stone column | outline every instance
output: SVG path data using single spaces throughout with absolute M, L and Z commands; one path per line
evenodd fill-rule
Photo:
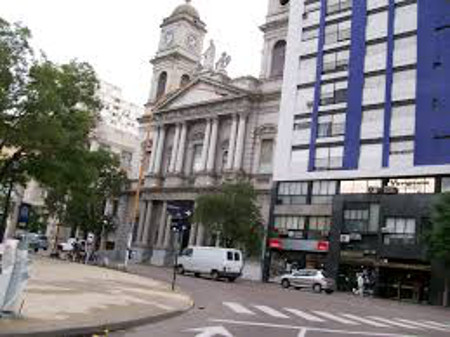
M 209 148 L 208 152 L 207 169 L 208 172 L 212 172 L 214 169 L 215 162 L 216 156 L 216 152 L 218 136 L 219 118 L 218 120 L 218 117 L 212 119 L 212 126 L 210 140 Z
M 234 159 L 234 167 L 233 165 L 234 170 L 240 170 L 242 167 L 243 156 L 245 136 L 247 116 L 245 114 L 241 114 L 239 117 L 239 124 L 236 143 L 236 151 Z
M 208 118 L 205 130 L 205 132 L 203 144 L 201 162 L 201 167 L 200 171 L 202 172 L 205 171 L 207 162 L 210 139 L 211 127 L 211 120 L 209 119 Z
M 175 172 L 177 156 L 179 143 L 180 129 L 180 124 L 177 123 L 175 132 L 173 145 L 170 160 L 169 173 L 171 173 Z
M 163 124 L 160 128 L 158 140 L 155 162 L 153 173 L 157 175 L 161 173 L 161 169 L 163 153 L 164 148 L 165 134 L 165 128 Z
M 198 226 L 197 224 L 193 224 L 191 225 L 189 241 L 189 246 L 192 246 L 196 245 L 196 237 L 197 231 L 195 230 L 199 227 Z
M 205 230 L 203 225 L 202 224 L 198 224 L 197 227 L 197 234 L 196 245 L 198 246 L 202 246 L 204 241 L 204 232 Z
M 142 239 L 141 243 L 146 246 L 150 245 L 149 244 L 151 224 L 152 213 L 153 203 L 154 202 L 150 201 L 147 204 L 147 208 L 145 217 L 144 228 L 143 232 Z
M 171 217 L 169 216 L 170 217 L 166 217 L 165 230 L 164 248 L 167 250 L 170 249 L 170 244 L 172 231 L 171 228 Z
M 229 143 L 228 152 L 228 156 L 227 160 L 226 167 L 227 170 L 231 170 L 233 168 L 234 158 L 234 154 L 236 141 L 237 123 L 237 115 L 234 114 L 232 117 L 232 121 L 230 133 Z
M 176 165 L 175 172 L 178 173 L 182 173 L 183 169 L 183 164 L 184 160 L 186 143 L 187 133 L 187 123 L 183 122 L 181 130 L 181 132 L 178 149 L 176 161 Z
M 155 131 L 154 134 L 150 159 L 148 171 L 150 174 L 154 172 L 155 162 L 156 155 L 158 142 L 159 134 L 159 128 L 154 128 Z
M 167 220 L 167 202 L 163 202 L 162 207 L 161 216 L 159 224 L 158 238 L 158 242 L 157 246 L 158 248 L 162 248 L 164 244 L 165 224 L 166 226 Z
M 136 233 L 136 237 L 134 241 L 137 243 L 141 243 L 142 241 L 142 237 L 144 229 L 145 221 L 146 207 L 146 203 L 144 202 L 140 202 L 139 217 L 138 229 Z

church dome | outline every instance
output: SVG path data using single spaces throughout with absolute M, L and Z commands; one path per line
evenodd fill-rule
M 190 4 L 190 0 L 186 0 L 186 3 L 178 6 L 173 12 L 171 16 L 187 15 L 195 18 L 199 18 L 200 17 L 199 13 L 195 7 L 194 7 Z

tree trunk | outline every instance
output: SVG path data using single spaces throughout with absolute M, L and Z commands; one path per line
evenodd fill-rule
M 443 301 L 443 305 L 444 307 L 448 307 L 449 302 L 448 300 L 450 288 L 449 283 L 449 279 L 446 275 L 446 277 L 444 277 L 444 284 Z

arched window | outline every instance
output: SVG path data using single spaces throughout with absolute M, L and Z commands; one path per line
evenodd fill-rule
M 185 74 L 183 75 L 182 75 L 180 83 L 180 87 L 182 87 L 188 84 L 190 80 L 190 76 L 186 74 Z
M 279 77 L 283 76 L 285 60 L 286 48 L 286 41 L 283 40 L 279 40 L 274 46 L 272 53 L 271 76 L 272 77 Z
M 167 81 L 167 72 L 163 71 L 159 76 L 157 90 L 156 98 L 158 99 L 159 98 L 165 94 Z

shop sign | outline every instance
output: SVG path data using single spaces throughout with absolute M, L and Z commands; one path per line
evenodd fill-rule
M 298 251 L 317 252 L 321 252 L 321 253 L 329 251 L 329 241 L 307 240 L 284 239 L 280 240 L 281 245 L 281 249 L 291 251 Z

